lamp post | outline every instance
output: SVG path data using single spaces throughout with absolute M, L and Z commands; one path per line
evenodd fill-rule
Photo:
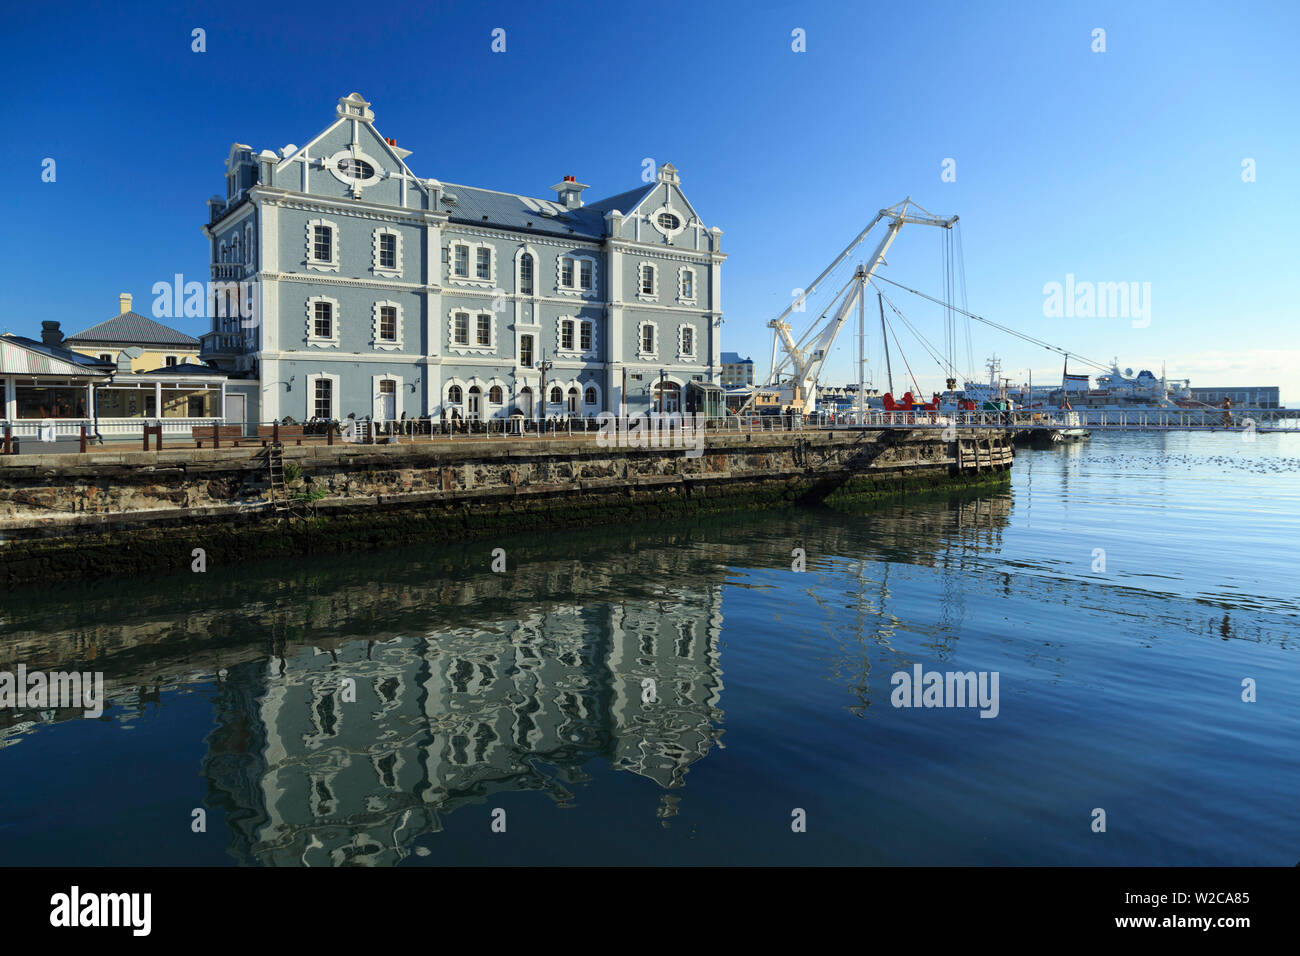
M 539 433 L 544 434 L 544 430 L 546 419 L 546 399 L 547 395 L 546 386 L 546 374 L 550 369 L 554 367 L 554 363 L 543 358 L 538 362 L 538 366 L 541 376 L 540 417 L 539 428 Z

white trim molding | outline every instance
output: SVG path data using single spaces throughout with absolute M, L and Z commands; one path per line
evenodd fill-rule
M 474 242 L 458 237 L 448 237 L 447 282 L 454 285 L 469 286 L 491 289 L 495 288 L 495 278 L 497 274 L 497 253 L 494 244 L 487 242 Z M 457 246 L 467 247 L 467 275 L 458 275 L 455 271 L 456 258 L 455 251 Z M 477 271 L 478 252 L 483 249 L 489 250 L 489 278 L 480 278 Z
M 448 316 L 447 351 L 459 354 L 479 354 L 490 355 L 495 353 L 497 348 L 497 315 L 492 309 L 459 306 L 449 309 Z M 468 314 L 467 343 L 457 343 L 456 338 L 456 314 Z M 490 317 L 489 332 L 490 344 L 480 345 L 477 338 L 479 319 L 482 315 Z
M 348 187 L 353 197 L 360 198 L 363 188 L 376 184 L 385 178 L 383 167 L 377 160 L 360 150 L 355 143 L 321 160 L 321 164 L 340 182 Z M 371 168 L 371 175 L 364 178 L 351 177 L 344 173 L 340 167 L 345 160 L 362 161 Z
M 381 226 L 374 230 L 372 236 L 372 250 L 373 254 L 372 271 L 374 275 L 389 278 L 400 278 L 403 270 L 403 250 L 402 235 L 397 229 Z M 395 240 L 395 267 L 381 266 L 381 252 L 380 248 L 381 236 L 392 235 Z
M 684 305 L 696 305 L 698 297 L 698 276 L 696 270 L 689 266 L 681 266 L 678 271 L 678 292 L 677 301 Z M 686 295 L 686 277 L 690 275 L 690 295 Z
M 338 348 L 339 344 L 339 327 L 340 323 L 339 304 L 338 300 L 327 296 L 316 295 L 306 298 L 306 331 L 305 342 L 307 346 L 326 347 Z M 315 306 L 319 303 L 328 303 L 331 307 L 331 336 L 327 337 L 317 336 L 315 329 Z
M 669 241 L 686 229 L 690 219 L 672 206 L 670 202 L 666 202 L 646 215 L 651 226 Z M 671 229 L 659 224 L 660 215 L 670 215 L 677 220 L 677 227 Z
M 556 336 L 554 350 L 554 355 L 572 358 L 593 358 L 598 354 L 597 333 L 597 324 L 594 318 L 577 316 L 566 314 L 556 317 Z M 565 348 L 563 344 L 564 323 L 573 322 L 573 343 L 571 348 Z M 590 348 L 582 349 L 582 328 L 584 323 L 590 326 L 591 334 Z
M 530 245 L 525 243 L 518 247 L 514 255 L 514 291 L 516 295 L 531 297 L 539 297 L 540 258 L 536 250 Z M 530 256 L 532 261 L 532 291 L 528 292 L 522 291 L 521 263 L 524 255 Z
M 321 380 L 327 380 L 331 383 L 330 396 L 330 420 L 339 420 L 340 384 L 340 376 L 336 374 L 322 373 L 307 373 L 306 378 L 305 421 L 316 417 L 316 381 Z
M 377 300 L 373 306 L 372 333 L 372 349 L 388 351 L 398 351 L 403 349 L 403 308 L 398 302 L 390 300 Z M 380 337 L 381 325 L 381 308 L 390 307 L 395 310 L 395 338 L 391 340 L 385 340 Z
M 596 256 L 585 253 L 564 252 L 556 256 L 556 293 L 563 295 L 595 297 L 598 285 L 598 260 Z M 573 285 L 565 285 L 563 281 L 563 272 L 565 260 L 572 260 L 574 264 L 573 271 Z M 582 262 L 589 262 L 591 266 L 591 283 L 589 288 L 582 288 Z
M 660 340 L 658 323 L 649 319 L 643 319 L 638 324 L 637 328 L 636 357 L 640 359 L 658 359 Z M 647 327 L 653 330 L 653 339 L 654 349 L 649 351 L 644 349 L 644 332 Z
M 677 356 L 679 360 L 689 360 L 694 361 L 698 359 L 699 349 L 699 332 L 695 325 L 690 323 L 683 323 L 678 326 L 677 343 Z M 685 347 L 686 334 L 690 331 L 691 347 L 689 351 Z
M 321 218 L 307 220 L 306 229 L 306 249 L 305 264 L 308 269 L 325 272 L 339 272 L 339 228 L 336 222 Z M 317 226 L 328 227 L 331 231 L 331 257 L 328 261 L 315 258 L 315 230 Z
M 660 268 L 657 263 L 646 260 L 642 260 L 637 264 L 636 293 L 637 298 L 642 301 L 657 301 L 659 289 L 659 278 Z M 644 285 L 645 271 L 648 267 L 651 271 L 651 285 L 652 291 L 648 293 L 644 292 Z

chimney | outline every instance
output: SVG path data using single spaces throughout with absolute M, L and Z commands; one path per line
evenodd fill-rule
M 129 293 L 120 293 L 119 298 L 120 314 L 124 314 L 132 310 L 132 295 Z
M 47 321 L 42 322 L 41 340 L 43 344 L 54 346 L 60 346 L 63 341 L 63 335 L 60 329 L 60 325 L 59 321 Z
M 563 181 L 549 188 L 557 192 L 560 201 L 566 208 L 571 209 L 577 208 L 583 205 L 581 194 L 588 186 L 577 182 L 575 177 L 571 175 L 566 175 Z

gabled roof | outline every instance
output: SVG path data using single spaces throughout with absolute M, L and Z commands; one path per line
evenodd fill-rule
M 115 366 L 60 347 L 47 345 L 39 341 L 6 333 L 0 337 L 0 373 L 24 375 L 45 375 L 66 377 L 83 376 L 107 376 Z
M 149 318 L 132 311 L 121 314 L 91 327 L 79 333 L 65 337 L 65 342 L 83 346 L 97 345 L 124 346 L 134 345 L 197 350 L 200 342 L 194 337 L 166 326 Z

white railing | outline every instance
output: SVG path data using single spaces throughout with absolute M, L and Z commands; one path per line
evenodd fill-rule
M 0 435 L 8 425 L 14 438 L 34 439 L 40 441 L 43 436 L 51 436 L 55 439 L 79 438 L 84 424 L 93 439 L 98 428 L 98 434 L 107 439 L 142 437 L 144 426 L 161 424 L 164 435 L 182 435 L 188 439 L 194 426 L 210 428 L 222 419 L 210 418 L 101 418 L 97 420 L 78 418 L 44 420 L 16 420 L 11 422 L 0 420 Z

